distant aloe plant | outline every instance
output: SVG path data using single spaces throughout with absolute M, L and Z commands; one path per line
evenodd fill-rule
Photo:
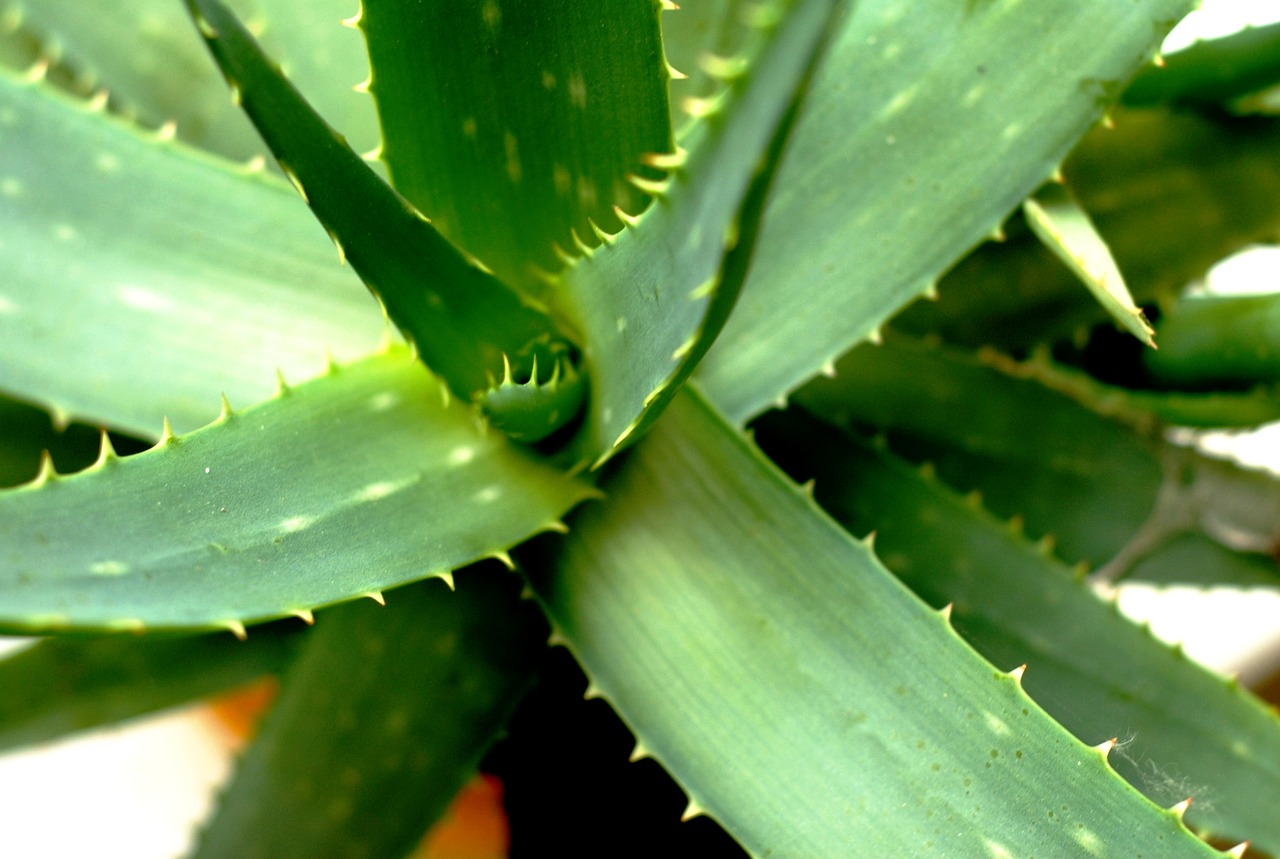
M 0 453 L 15 484 L 49 432 L 21 401 L 106 429 L 93 466 L 60 475 L 47 455 L 34 479 L 0 493 L 0 629 L 52 637 L 0 663 L 0 744 L 20 746 L 198 698 L 272 673 L 282 692 L 198 839 L 194 856 L 404 856 L 473 771 L 539 673 L 548 640 L 567 646 L 602 696 L 688 795 L 686 816 L 707 815 L 758 856 L 1221 856 L 1191 830 L 1280 851 L 1280 726 L 1250 693 L 1197 667 L 1093 595 L 1086 574 L 1276 584 L 1280 484 L 1166 442 L 1165 426 L 1250 426 L 1280 417 L 1277 301 L 1178 297 L 1212 262 L 1280 227 L 1280 122 L 1231 110 L 1277 80 L 1278 34 L 1263 29 L 1147 67 L 1122 110 L 1112 109 L 1191 0 L 916 3 L 882 0 L 524 2 L 520 0 L 370 0 L 341 28 L 344 0 L 238 2 L 147 0 L 116 4 L 29 0 L 7 17 L 6 56 L 25 69 L 0 76 L 0 383 L 9 396 Z M 120 457 L 112 439 L 156 444 Z

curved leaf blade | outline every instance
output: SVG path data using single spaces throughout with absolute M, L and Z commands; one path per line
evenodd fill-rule
M 925 293 L 962 254 L 993 233 L 1012 209 L 1052 175 L 1069 150 L 1178 19 L 1195 5 L 1187 0 L 1151 0 L 1119 5 L 1106 0 L 918 5 L 900 0 L 863 0 L 843 25 L 807 98 L 765 215 L 753 269 L 733 317 L 698 373 L 706 392 L 737 422 L 759 413 L 858 342 L 871 336 L 897 309 Z
M 2 141 L 5 203 L 0 211 L 0 386 L 15 396 L 47 406 L 56 414 L 76 416 L 153 438 L 166 415 L 178 432 L 190 431 L 216 418 L 219 391 L 241 403 L 270 397 L 277 370 L 294 380 L 322 374 L 330 355 L 345 362 L 377 350 L 387 328 L 356 278 L 339 264 L 330 244 L 283 183 L 138 132 L 42 85 L 0 72 L 0 113 L 8 118 Z
M 58 47 L 61 60 L 108 91 L 122 109 L 152 127 L 174 121 L 181 139 L 237 161 L 268 154 L 245 116 L 225 96 L 225 86 L 180 6 L 171 0 L 132 0 L 128 4 L 79 3 L 74 0 L 41 0 L 23 5 L 22 25 Z M 293 79 L 335 126 L 342 129 L 357 146 L 372 147 L 377 138 L 377 120 L 371 101 L 352 88 L 367 76 L 368 63 L 359 39 L 338 22 L 352 12 L 352 0 L 312 0 L 304 5 L 284 0 L 232 0 L 235 9 L 255 22 L 267 45 L 287 62 Z
M 1075 274 L 1117 323 L 1147 345 L 1154 348 L 1154 331 L 1141 309 L 1137 306 L 1109 249 L 1086 212 L 1065 185 L 1049 183 L 1023 202 L 1023 211 L 1029 226 L 1045 246 Z
M 1121 736 L 1125 744 L 1113 763 L 1117 770 L 1155 802 L 1169 806 L 1193 796 L 1187 819 L 1194 827 L 1273 851 L 1280 842 L 1280 822 L 1274 812 L 1280 797 L 1280 720 L 1246 690 L 1201 668 L 1102 601 L 1073 571 L 991 514 L 886 451 L 797 415 L 756 425 L 759 438 L 796 480 L 817 477 L 816 500 L 852 533 L 876 532 L 876 548 L 894 574 L 935 607 L 951 604 L 955 629 L 996 664 L 1026 664 L 1025 688 L 1032 697 L 1086 744 Z
M 575 532 L 534 582 L 557 627 L 602 693 L 638 735 L 640 753 L 654 755 L 690 793 L 690 813 L 707 813 L 721 822 L 753 855 L 1070 855 L 1085 849 L 1098 856 L 1209 856 L 1217 853 L 1182 829 L 1175 813 L 1155 808 L 1107 768 L 1103 755 L 1077 742 L 1027 698 L 1013 677 L 994 669 L 960 641 L 941 616 L 918 601 L 860 545 L 823 514 L 705 404 L 687 391 L 611 478 L 609 504 L 588 507 L 575 521 Z
M 247 411 L 227 413 L 215 424 L 184 437 L 168 437 L 150 451 L 123 459 L 105 458 L 95 469 L 0 493 L 0 628 L 21 631 L 180 629 L 225 628 L 242 634 L 244 624 L 294 614 L 438 574 L 488 556 L 498 556 L 537 531 L 559 528 L 559 517 L 595 490 L 533 459 L 495 434 L 485 436 L 464 404 L 442 405 L 443 391 L 403 348 L 334 371 Z
M 471 775 L 531 681 L 544 649 L 547 626 L 535 607 L 519 598 L 519 582 L 494 570 L 473 570 L 458 576 L 455 592 L 435 581 L 404 588 L 386 608 L 366 602 L 341 606 L 321 614 L 296 662 L 282 679 L 280 695 L 225 791 L 216 813 L 200 836 L 194 859 L 312 856 L 402 859 Z
M 752 35 L 742 53 L 742 73 L 720 97 L 699 109 L 708 110 L 696 131 L 685 138 L 689 153 L 672 161 L 673 172 L 650 207 L 635 224 L 564 270 L 558 292 L 559 304 L 581 333 L 592 393 L 578 447 L 579 456 L 598 467 L 639 434 L 664 408 L 719 332 L 737 296 L 776 159 L 811 68 L 823 48 L 829 24 L 842 5 L 840 0 L 794 0 L 757 9 Z
M 385 307 L 388 315 L 420 353 L 425 363 L 444 378 L 452 391 L 465 401 L 498 384 L 508 358 L 527 379 L 536 349 L 544 352 L 544 369 L 556 363 L 545 359 L 564 345 L 551 319 L 450 244 L 415 207 L 384 182 L 311 107 L 270 61 L 242 24 L 217 0 L 187 0 L 188 9 L 232 88 L 284 170 L 343 255 Z
M 596 244 L 595 227 L 613 234 L 623 226 L 613 208 L 632 215 L 644 208 L 649 197 L 626 181 L 627 174 L 661 175 L 641 165 L 641 155 L 672 150 L 667 101 L 668 70 L 663 57 L 658 4 L 652 0 L 493 3 L 488 0 L 434 0 L 430 2 L 364 1 L 359 21 L 368 43 L 372 69 L 369 90 L 377 103 L 383 131 L 381 152 L 397 190 L 427 214 L 443 235 L 485 263 L 503 281 L 535 295 L 546 289 L 539 276 L 563 266 L 552 248 L 573 251 L 580 241 Z
M 216 694 L 283 669 L 293 657 L 299 644 L 297 623 L 259 628 L 251 641 L 240 642 L 226 636 L 50 638 L 0 661 L 0 750 L 52 741 L 78 731 L 109 725 Z

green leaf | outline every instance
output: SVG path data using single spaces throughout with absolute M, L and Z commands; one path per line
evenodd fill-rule
M 226 98 L 225 87 L 179 4 L 170 0 L 132 0 L 128 3 L 80 3 L 73 0 L 34 0 L 23 5 L 22 25 L 59 47 L 60 59 L 111 92 L 112 101 L 150 126 L 174 121 L 180 138 L 235 160 L 269 154 L 238 108 Z M 359 38 L 338 23 L 353 11 L 353 0 L 311 0 L 303 5 L 286 0 L 234 0 L 232 6 L 261 32 L 266 46 L 289 66 L 291 77 L 326 117 L 358 146 L 372 147 L 377 139 L 377 119 L 370 100 L 352 88 L 367 76 L 368 64 Z
M 405 856 L 476 769 L 481 757 L 531 682 L 543 651 L 547 626 L 534 607 L 518 598 L 519 584 L 512 576 L 477 569 L 458 576 L 456 593 L 435 581 L 406 588 L 385 608 L 366 602 L 322 612 L 297 661 L 283 679 L 280 696 L 234 776 L 211 823 L 200 836 L 195 859 L 307 856 L 395 859 Z
M 227 636 L 54 638 L 45 640 L 0 661 L 0 750 L 56 740 L 70 733 L 112 724 L 216 694 L 282 669 L 294 655 L 299 641 L 297 623 L 268 625 L 256 630 L 251 641 L 239 642 Z
M 1107 768 L 1103 755 L 1073 739 L 1023 694 L 1014 677 L 993 668 L 961 642 L 942 617 L 917 600 L 877 562 L 868 548 L 849 537 L 697 397 L 686 392 L 612 477 L 609 504 L 588 507 L 575 521 L 575 533 L 534 583 L 556 625 L 593 681 L 638 736 L 638 753 L 655 756 L 690 794 L 690 812 L 714 816 L 756 856 L 1045 855 L 1151 856 L 1214 855 L 1215 851 L 1182 831 L 1174 812 L 1157 810 Z
M 545 374 L 567 358 L 570 348 L 546 313 L 531 305 L 447 242 L 415 207 L 382 181 L 333 129 L 324 122 L 272 64 L 237 19 L 218 0 L 187 0 L 187 7 L 234 91 L 281 165 L 335 243 L 429 367 L 444 378 L 451 390 L 465 401 L 498 384 L 508 360 L 522 377 L 529 377 L 540 352 Z
M 1019 517 L 1035 536 L 1051 535 L 1064 559 L 1109 566 L 1106 576 L 1119 576 L 1184 532 L 1203 533 L 1230 547 L 1247 551 L 1267 550 L 1280 536 L 1280 479 L 1208 457 L 1163 440 L 1159 422 L 1128 405 L 1109 418 L 1023 374 L 1006 374 L 1008 360 L 931 345 L 900 336 L 888 336 L 881 347 L 861 346 L 836 363 L 834 378 L 816 380 L 795 393 L 794 401 L 838 426 L 854 425 L 889 434 L 895 448 L 917 461 L 930 461 L 950 485 L 980 493 L 988 507 L 1004 517 Z
M 1194 797 L 1187 819 L 1194 827 L 1273 851 L 1280 845 L 1280 821 L 1274 811 L 1280 799 L 1280 722 L 1263 704 L 1238 686 L 1206 671 L 1119 614 L 1050 553 L 1049 545 L 1032 545 L 1006 523 L 886 451 L 797 415 L 784 419 L 765 418 L 755 428 L 763 446 L 799 481 L 816 477 L 815 498 L 854 535 L 875 531 L 877 552 L 893 573 L 933 606 L 953 605 L 951 618 L 957 630 L 987 658 L 1000 665 L 1026 665 L 1025 688 L 1032 697 L 1086 744 L 1120 737 L 1124 744 L 1114 753 L 1116 769 L 1155 802 L 1167 806 Z
M 558 302 L 582 334 L 592 393 L 578 450 L 582 458 L 598 466 L 638 435 L 660 413 L 721 329 L 740 287 L 778 150 L 829 24 L 841 4 L 838 0 L 798 0 L 757 10 L 753 35 L 738 58 L 723 61 L 722 74 L 735 76 L 734 84 L 716 100 L 696 106 L 703 116 L 700 126 L 682 140 L 689 151 L 666 163 L 674 172 L 657 192 L 655 203 L 630 227 L 565 269 Z
M 95 469 L 65 478 L 50 478 L 0 495 L 0 628 L 13 630 L 223 628 L 242 633 L 244 624 L 290 614 L 306 617 L 313 608 L 435 575 L 488 556 L 498 556 L 537 531 L 561 528 L 558 517 L 595 490 L 529 457 L 496 434 L 484 435 L 463 404 L 441 405 L 444 392 L 402 348 L 335 371 L 243 412 L 227 412 L 214 425 L 184 437 L 167 436 L 153 450 L 121 460 L 106 455 Z
M 1205 106 L 1222 106 L 1233 100 L 1280 83 L 1280 22 L 1266 26 L 1247 27 L 1229 36 L 1200 41 L 1165 58 L 1163 65 L 1144 69 L 1125 90 L 1121 100 L 1127 105 L 1146 106 L 1171 102 Z
M 1064 557 L 1100 565 L 1123 547 L 1154 506 L 1163 475 L 1155 445 L 1131 430 L 1029 380 L 1009 378 L 971 354 L 889 334 L 881 346 L 860 346 L 836 363 L 834 378 L 818 379 L 796 392 L 791 400 L 841 426 L 855 422 L 889 434 L 894 444 L 915 459 L 933 461 L 949 485 L 981 492 L 990 508 L 1007 517 L 1022 516 L 1033 535 L 1053 534 Z
M 1269 117 L 1229 117 L 1221 113 L 1209 116 L 1186 110 L 1116 110 L 1113 129 L 1099 128 L 1085 137 L 1062 168 L 1068 183 L 1098 226 L 1138 302 L 1165 301 L 1225 257 L 1254 243 L 1272 240 L 1280 226 L 1280 119 Z M 957 343 L 972 346 L 993 345 L 1003 349 L 1023 349 L 1051 339 L 1066 339 L 1106 318 L 1095 301 L 1080 291 L 1077 282 L 1035 239 L 1017 217 L 1007 226 L 1008 242 L 984 246 L 959 263 L 939 286 L 940 301 L 919 302 L 905 311 L 893 324 L 915 333 L 936 332 Z
M 1071 398 L 1100 414 L 1140 428 L 1150 429 L 1154 422 L 1186 427 L 1247 429 L 1280 419 L 1280 386 L 1260 386 L 1245 392 L 1226 391 L 1185 392 L 1126 388 L 1101 382 L 1082 370 L 1055 361 L 1048 349 L 1037 349 L 1025 360 L 1019 361 L 989 349 L 979 351 L 978 356 L 985 363 L 1010 376 L 1035 380 L 1044 386 Z
M 0 384 L 8 393 L 45 406 L 56 414 L 76 416 L 145 436 L 155 436 L 166 414 L 178 432 L 190 431 L 216 418 L 219 390 L 241 404 L 270 397 L 277 369 L 294 381 L 323 373 L 329 353 L 343 362 L 374 351 L 385 337 L 385 325 L 352 272 L 341 268 L 329 242 L 283 183 L 147 136 L 45 87 L 0 72 L 0 115 L 6 116 L 0 222 Z
M 1162 384 L 1174 387 L 1204 389 L 1212 386 L 1234 388 L 1260 383 L 1273 384 L 1280 382 L 1280 293 L 1259 295 L 1219 296 L 1187 296 L 1170 307 L 1159 323 L 1161 350 L 1145 357 L 1145 365 Z
M 536 294 L 546 288 L 538 277 L 563 266 L 552 247 L 573 253 L 581 241 L 598 244 L 594 228 L 616 233 L 623 225 L 613 207 L 633 215 L 646 205 L 648 197 L 625 180 L 628 174 L 656 175 L 641 166 L 642 155 L 671 151 L 666 85 L 669 77 L 663 56 L 656 0 L 530 2 L 481 0 L 436 0 L 429 2 L 365 0 L 360 18 L 373 69 L 369 88 L 377 103 L 384 136 L 381 153 L 398 191 L 429 216 L 443 235 L 484 262 L 502 281 Z
M 970 3 L 916 4 L 895 0 L 863 0 L 843 24 L 806 101 L 777 180 L 778 191 L 766 212 L 751 274 L 734 315 L 699 373 L 706 391 L 734 421 L 742 421 L 766 407 L 875 330 L 902 305 L 923 294 L 965 252 L 994 231 L 1013 208 L 1053 174 L 1063 158 L 1173 23 L 1194 5 L 1186 0 L 1156 0 L 1119 4 L 1103 0 L 1046 0 L 1034 3 Z
M 1030 228 L 1047 248 L 1052 252 L 1078 277 L 1115 321 L 1145 344 L 1154 348 L 1153 329 L 1129 292 L 1122 275 L 1105 241 L 1098 233 L 1087 213 L 1065 185 L 1050 182 L 1024 201 L 1023 210 Z

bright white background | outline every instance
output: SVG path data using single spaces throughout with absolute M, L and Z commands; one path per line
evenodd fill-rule
M 167 859 L 181 855 L 193 828 L 205 814 L 215 789 L 230 770 L 230 742 L 199 706 L 136 722 L 128 727 L 99 730 L 68 741 L 0 756 L 0 856 L 16 859 L 66 859 L 91 856 L 100 859 Z M 1190 655 L 1223 672 L 1238 672 L 1246 682 L 1280 662 L 1280 595 L 1270 591 L 1240 592 L 1219 589 L 1209 596 L 1210 612 L 1204 611 L 1206 595 L 1201 589 L 1128 586 L 1121 593 L 1121 605 L 1129 614 L 1150 619 L 1155 632 L 1168 640 L 1182 642 Z M 1202 35 L 1222 35 L 1243 26 L 1280 20 L 1280 4 L 1274 0 L 1205 0 L 1203 9 L 1176 30 L 1165 47 L 1170 51 Z M 1218 270 L 1210 278 L 1212 288 L 1274 291 L 1280 287 L 1280 248 L 1245 255 Z M 1252 439 L 1229 439 L 1225 444 L 1243 459 L 1280 470 L 1280 427 L 1272 427 Z M 1223 451 L 1223 439 L 1216 438 L 1212 447 Z

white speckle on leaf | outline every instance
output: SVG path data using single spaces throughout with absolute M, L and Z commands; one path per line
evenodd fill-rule
M 896 95 L 886 106 L 882 113 L 885 115 L 892 115 L 900 112 L 910 105 L 918 92 L 918 88 L 913 86 L 903 90 Z
M 9 198 L 15 198 L 20 196 L 25 192 L 25 188 L 22 182 L 18 179 L 12 177 L 8 177 L 0 182 L 0 193 Z
M 502 493 L 501 487 L 495 485 L 491 485 L 480 490 L 475 493 L 474 498 L 477 502 L 487 504 L 492 503 L 500 498 Z
M 619 334 L 623 333 L 627 327 L 627 318 L 620 316 L 615 319 L 616 330 Z
M 129 566 L 125 563 L 120 561 L 103 561 L 92 564 L 89 569 L 92 574 L 106 576 L 117 576 L 126 574 L 129 570 Z
M 7 315 L 12 315 L 17 313 L 18 305 L 11 300 L 4 296 L 0 295 L 0 314 Z
M 380 481 L 369 484 L 356 492 L 354 497 L 356 501 L 365 502 L 380 500 L 405 489 L 413 483 L 414 479 L 407 479 L 396 482 L 388 481 Z
M 493 0 L 487 0 L 482 4 L 481 12 L 483 20 L 487 28 L 492 31 L 497 31 L 501 23 L 501 11 L 497 2 Z
M 79 234 L 73 225 L 66 224 L 58 224 L 53 226 L 53 235 L 58 241 L 69 242 L 78 238 Z
M 577 192 L 580 204 L 587 209 L 591 209 L 595 207 L 598 198 L 596 185 L 590 178 L 584 175 L 579 175 L 577 182 Z
M 121 166 L 121 162 L 119 158 L 115 153 L 109 152 L 102 152 L 96 157 L 95 162 L 96 167 L 102 172 L 108 174 L 118 172 Z
M 1089 853 L 1097 855 L 1101 846 L 1101 842 L 1097 835 L 1091 830 L 1081 826 L 1071 833 L 1075 840 Z
M 1003 735 L 1009 732 L 1007 724 L 1001 719 L 993 713 L 988 712 L 984 714 L 985 720 L 989 728 L 995 733 Z
M 398 405 L 401 401 L 401 396 L 394 392 L 388 391 L 384 391 L 370 398 L 368 402 L 369 410 L 375 412 L 383 412 L 391 409 Z
M 133 285 L 125 284 L 117 288 L 117 296 L 122 303 L 139 310 L 160 313 L 172 312 L 175 306 L 169 297 L 145 288 Z
M 1011 140 L 1021 134 L 1023 130 L 1023 125 L 1017 122 L 1013 122 L 1004 129 L 1001 136 L 1006 140 Z
M 587 91 L 585 81 L 580 71 L 576 71 L 569 76 L 568 87 L 571 103 L 577 107 L 585 109 L 587 97 Z
M 211 470 L 211 468 L 209 467 L 205 467 L 204 469 L 204 473 L 206 474 L 210 474 Z
M 280 529 L 287 533 L 295 533 L 304 530 L 313 524 L 315 520 L 314 517 L 299 515 L 284 519 L 280 524 Z
M 506 159 L 506 171 L 512 183 L 517 183 L 521 180 L 522 172 L 518 149 L 518 142 L 516 138 L 510 131 L 505 131 L 504 136 L 504 147 Z
M 1013 859 L 1013 854 L 1003 845 L 997 842 L 990 840 L 986 840 L 985 845 L 992 859 Z
M 568 169 L 559 164 L 553 164 L 553 183 L 557 194 L 561 196 L 567 196 L 573 187 L 572 176 Z
M 474 448 L 466 446 L 460 446 L 453 449 L 448 456 L 448 460 L 451 465 L 460 466 L 470 463 L 475 457 L 475 452 Z
M 981 84 L 975 84 L 968 89 L 962 98 L 962 103 L 967 107 L 972 107 L 980 100 L 985 93 L 986 87 Z

